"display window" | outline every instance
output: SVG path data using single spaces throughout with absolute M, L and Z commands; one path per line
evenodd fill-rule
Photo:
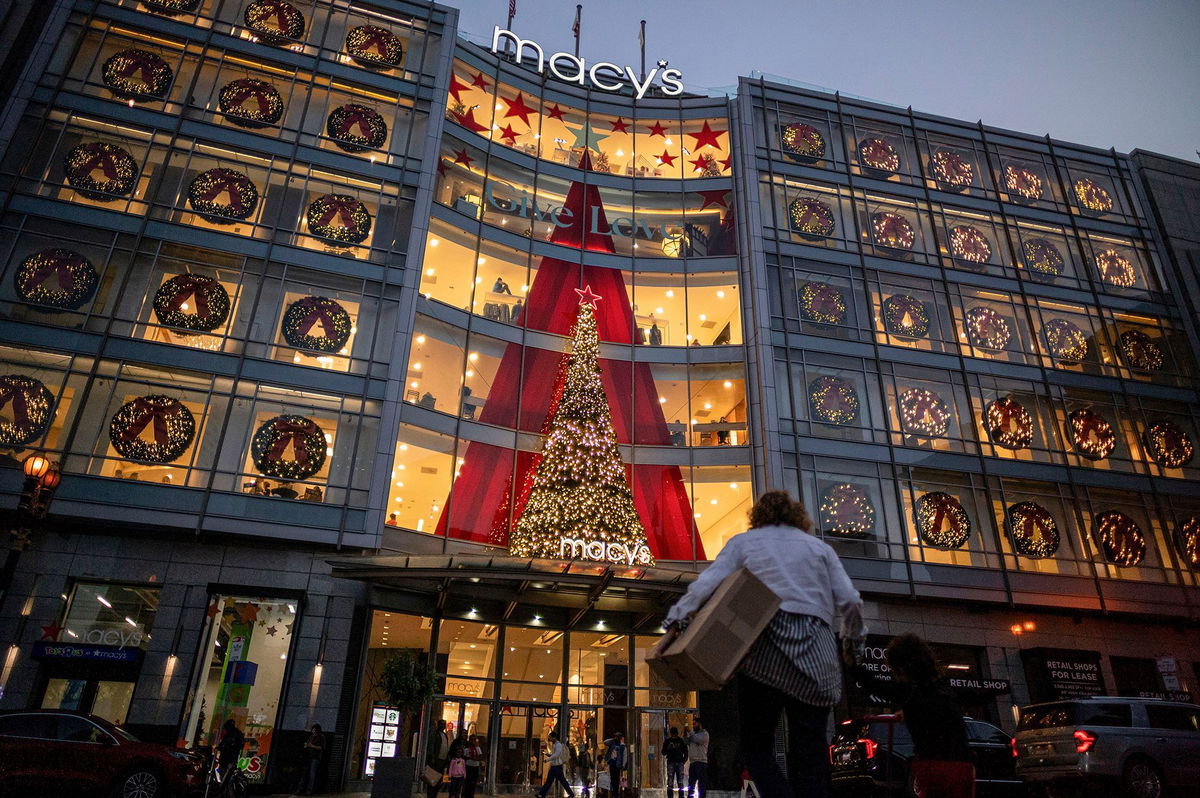
M 893 561 L 893 578 L 904 579 L 903 566 L 905 543 L 903 531 L 906 525 L 900 520 L 890 468 L 863 461 L 851 461 L 832 458 L 800 458 L 799 495 L 809 510 L 815 531 L 843 557 L 866 558 L 878 563 Z
M 885 283 L 881 274 L 879 285 L 872 285 L 870 294 L 872 322 L 876 333 L 876 340 L 887 345 L 937 352 L 957 352 L 955 321 L 942 291 L 934 290 L 929 281 L 910 279 L 888 275 Z
M 39 446 L 52 451 L 61 450 L 66 442 L 65 432 L 71 428 L 85 391 L 86 375 L 71 372 L 72 364 L 77 369 L 86 370 L 90 364 L 78 358 L 26 348 L 0 347 L 0 419 L 0 450 L 14 456 L 21 454 L 29 446 Z
M 1023 304 L 1016 304 L 1008 293 L 959 287 L 954 309 L 958 328 L 958 339 L 961 353 L 970 357 L 1016 363 L 1036 363 L 1036 346 L 1033 342 Z
M 1009 235 L 1023 279 L 1028 282 L 1045 285 L 1055 285 L 1074 288 L 1086 285 L 1086 269 L 1074 235 L 1069 235 L 1062 226 L 1022 220 L 1017 220 L 1009 229 Z
M 1081 556 L 1082 537 L 1070 492 L 1058 485 L 1011 478 L 1001 478 L 991 492 L 992 516 L 1001 532 L 1001 546 L 1005 556 L 1006 567 L 1027 572 L 1090 577 L 1086 554 Z
M 991 153 L 991 161 L 996 172 L 994 179 L 1002 200 L 1019 205 L 1058 210 L 1065 210 L 1062 191 L 1057 175 L 1057 170 L 1052 157 L 1046 153 L 1007 147 L 995 147 Z
M 974 196 L 994 196 L 987 159 L 980 143 L 965 139 L 924 134 L 918 140 L 926 186 L 937 191 Z
M 157 284 L 152 285 L 138 314 L 141 325 L 141 337 L 154 341 L 212 351 L 222 351 L 229 342 L 228 338 L 238 316 L 239 304 L 242 299 L 240 262 L 230 268 L 215 268 L 177 261 L 169 257 L 160 257 L 151 269 L 151 280 L 158 280 Z
M 791 418 L 808 421 L 805 432 L 816 436 L 853 441 L 874 441 L 877 436 L 875 429 L 882 426 L 881 407 L 877 385 L 877 376 L 864 372 L 862 362 L 829 356 L 810 355 L 806 364 L 792 363 L 790 383 L 792 389 Z
M 150 135 L 131 127 L 55 111 L 48 126 L 34 134 L 25 169 L 27 177 L 42 183 L 41 194 L 59 200 L 100 209 L 122 211 L 142 216 L 150 210 L 147 204 L 151 176 L 164 156 L 163 150 L 150 146 Z
M 983 489 L 974 485 L 972 476 L 914 469 L 901 491 L 902 508 L 908 530 L 909 555 L 912 560 L 933 564 L 997 568 L 1000 562 L 995 549 L 995 533 Z
M 1033 324 L 1038 329 L 1037 348 L 1042 354 L 1042 362 L 1046 367 L 1064 369 L 1089 373 L 1100 373 L 1101 348 L 1099 342 L 1099 322 L 1086 307 L 1039 298 L 1030 301 Z
M 775 107 L 769 103 L 766 112 L 767 124 L 759 134 L 766 139 L 759 141 L 760 146 L 766 146 L 781 154 L 784 160 L 808 166 L 831 168 L 846 162 L 840 123 L 831 118 L 832 114 L 807 113 L 784 106 Z
M 1148 466 L 1143 454 L 1140 426 L 1130 412 L 1124 399 L 1106 393 L 1076 389 L 1064 389 L 1062 393 L 1062 400 L 1056 410 L 1063 433 L 1064 448 L 1068 464 L 1106 470 L 1131 471 L 1144 471 Z
M 230 719 L 246 737 L 238 763 L 251 783 L 264 783 L 273 752 L 273 739 L 279 719 L 289 659 L 297 633 L 298 603 L 295 598 L 272 598 L 259 595 L 211 594 L 209 600 L 204 627 L 185 714 L 182 739 L 195 746 L 214 746 L 221 740 L 221 728 Z
M 773 213 L 772 223 L 786 240 L 806 245 L 842 249 L 855 246 L 856 231 L 851 199 L 846 190 L 836 186 L 797 182 L 776 177 L 772 183 L 761 182 L 764 214 Z
M 1123 492 L 1080 487 L 1076 489 L 1086 494 L 1086 500 L 1076 504 L 1093 566 L 1098 575 L 1110 578 L 1154 582 L 1162 582 L 1168 578 L 1164 570 L 1163 552 L 1169 551 L 1166 543 L 1171 533 L 1169 526 L 1151 510 L 1143 497 Z
M 977 379 L 978 387 L 971 390 L 971 401 L 976 430 L 975 434 L 985 455 L 1007 459 L 1034 462 L 1062 462 L 1063 443 L 1060 439 L 1053 400 L 1047 396 L 1038 384 L 996 378 L 979 375 Z
M 713 559 L 733 535 L 740 533 L 747 528 L 747 515 L 753 503 L 754 495 L 749 466 L 694 466 L 683 469 L 684 483 L 691 501 L 694 523 L 699 537 L 695 558 L 700 561 Z
M 874 179 L 908 183 L 915 182 L 912 176 L 920 174 L 915 145 L 912 136 L 897 126 L 884 126 L 856 118 L 845 130 L 847 136 L 846 147 L 851 154 L 850 160 L 852 173 Z
M 968 414 L 969 406 L 962 386 L 944 377 L 942 381 L 935 381 L 930 370 L 896 366 L 895 376 L 884 380 L 885 400 L 888 410 L 893 442 L 900 445 L 939 451 L 974 452 L 977 446 L 972 423 Z
M 410 424 L 401 424 L 391 476 L 386 525 L 435 534 L 442 509 L 447 500 L 456 469 L 454 437 L 426 430 Z
M 930 260 L 929 253 L 935 250 L 928 214 L 917 209 L 916 203 L 905 203 L 889 198 L 868 194 L 863 201 L 855 201 L 855 211 L 858 215 L 858 225 L 864 253 L 894 260 L 926 262 Z
M 1160 284 L 1153 269 L 1148 266 L 1149 262 L 1144 250 L 1134 242 L 1128 239 L 1104 235 L 1082 230 L 1085 241 L 1084 251 L 1089 261 L 1089 275 L 1097 289 L 1109 294 L 1140 296 L 1161 290 Z
M 794 294 L 800 322 L 800 330 L 806 334 L 850 339 L 856 341 L 861 324 L 859 317 L 859 299 L 861 288 L 859 284 L 847 277 L 837 276 L 803 270 L 804 262 L 798 262 L 795 272 Z
M 938 249 L 942 256 L 943 263 L 950 268 L 984 274 L 1011 275 L 1011 261 L 1003 224 L 990 214 L 964 211 L 959 209 L 942 208 L 935 210 L 935 217 L 940 217 L 941 228 L 938 232 L 939 244 Z

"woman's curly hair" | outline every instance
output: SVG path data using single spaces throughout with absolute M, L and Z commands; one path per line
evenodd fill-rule
M 787 491 L 775 490 L 762 494 L 749 512 L 749 528 L 758 528 L 768 526 L 790 526 L 811 532 L 812 524 L 803 504 L 793 499 Z
M 912 682 L 918 684 L 932 683 L 940 677 L 934 654 L 924 640 L 912 633 L 904 633 L 892 639 L 886 649 L 887 664 L 893 669 L 901 672 Z

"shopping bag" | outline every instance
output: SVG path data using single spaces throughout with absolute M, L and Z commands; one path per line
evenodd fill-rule
M 435 787 L 441 784 L 443 779 L 442 772 L 431 766 L 426 766 L 421 777 L 422 781 L 429 787 Z

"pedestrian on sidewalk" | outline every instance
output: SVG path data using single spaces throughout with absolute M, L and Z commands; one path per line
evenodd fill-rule
M 445 719 L 438 719 L 435 725 L 435 731 L 429 743 L 429 754 L 428 761 L 429 767 L 441 774 L 446 772 L 449 762 L 449 755 L 453 740 Z M 427 798 L 436 798 L 441 787 L 441 780 L 433 784 L 427 784 Z
M 303 761 L 301 773 L 301 778 L 296 790 L 296 795 L 311 795 L 316 787 L 317 773 L 325 748 L 325 739 L 320 724 L 313 724 L 310 733 L 303 746 Z
M 565 777 L 564 768 L 568 755 L 568 749 L 559 739 L 557 733 L 551 732 L 548 739 L 551 748 L 548 760 L 549 768 L 543 784 L 538 794 L 540 798 L 545 798 L 553 785 L 558 784 L 565 788 L 570 798 L 574 798 L 574 792 L 570 784 Z
M 858 685 L 900 708 L 899 715 L 913 739 L 914 758 L 908 767 L 914 798 L 975 798 L 975 771 L 962 709 L 948 681 L 939 671 L 932 651 L 922 639 L 912 633 L 894 637 L 886 648 L 886 660 L 891 670 L 892 681 L 883 681 L 862 666 L 853 665 L 849 670 Z
M 710 736 L 708 731 L 704 729 L 701 719 L 697 716 L 693 718 L 692 732 L 686 735 L 684 739 L 687 745 L 688 771 L 688 795 L 694 798 L 705 798 L 707 785 L 707 759 Z
M 623 732 L 617 731 L 609 738 L 603 741 L 607 748 L 605 759 L 610 779 L 610 794 L 620 796 L 622 788 L 622 775 L 628 764 L 628 749 L 624 741 Z
M 680 798 L 684 798 L 687 793 L 687 783 L 685 779 L 685 764 L 688 758 L 688 745 L 680 735 L 677 727 L 670 727 L 669 735 L 662 747 L 662 754 L 666 762 L 667 771 L 666 790 L 666 798 L 671 798 L 673 785 L 678 788 Z
M 581 783 L 581 795 L 585 798 L 589 798 L 590 794 L 590 784 L 592 773 L 594 768 L 593 755 L 586 738 L 580 746 L 577 759 L 577 767 L 579 776 Z
M 831 707 L 841 699 L 841 672 L 838 646 L 832 626 L 839 616 L 842 639 L 857 649 L 863 642 L 862 602 L 832 547 L 811 534 L 812 526 L 804 507 L 783 490 L 763 493 L 749 513 L 749 530 L 733 537 L 667 615 L 668 630 L 658 647 L 666 646 L 727 577 L 745 567 L 777 595 L 781 606 L 739 667 L 737 680 L 742 758 L 760 791 L 769 798 L 826 798 L 829 789 L 826 727 Z M 787 779 L 774 758 L 774 735 L 781 711 L 788 713 Z
M 465 767 L 466 771 L 463 798 L 475 798 L 475 793 L 484 762 L 484 754 L 477 735 L 470 735 L 467 745 L 464 751 Z
M 464 757 L 464 748 L 456 743 L 451 753 L 448 765 L 448 775 L 450 780 L 449 793 L 450 798 L 461 798 L 462 792 L 466 777 L 466 765 Z

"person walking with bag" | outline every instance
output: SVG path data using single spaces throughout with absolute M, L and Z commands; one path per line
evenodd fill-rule
M 628 758 L 628 749 L 624 741 L 623 732 L 617 731 L 609 738 L 603 741 L 607 749 L 605 757 L 605 761 L 608 768 L 610 779 L 610 795 L 620 796 L 622 788 L 622 774 L 627 766 Z
M 549 767 L 545 780 L 538 794 L 540 798 L 545 798 L 553 785 L 559 784 L 566 789 L 570 798 L 574 798 L 574 791 L 565 777 L 564 766 L 568 757 L 568 749 L 559 739 L 557 733 L 551 733 L 548 737 L 551 749 L 547 762 Z
M 914 798 L 975 798 L 975 771 L 962 709 L 947 679 L 939 673 L 933 653 L 927 644 L 913 633 L 894 637 L 886 649 L 886 659 L 893 677 L 893 681 L 884 681 L 860 666 L 854 665 L 849 669 L 859 686 L 901 708 L 899 714 L 913 739 L 914 757 L 908 768 Z
M 860 647 L 864 636 L 861 600 L 832 547 L 811 534 L 812 524 L 802 504 L 793 500 L 785 490 L 763 493 L 749 513 L 749 530 L 733 537 L 667 615 L 667 644 L 727 577 L 745 567 L 777 595 L 781 606 L 739 667 L 737 680 L 742 758 L 760 791 L 769 797 L 824 798 L 828 795 L 828 761 L 826 728 L 831 707 L 841 699 L 840 656 L 832 625 L 839 618 L 842 639 Z M 774 734 L 781 712 L 786 712 L 788 721 L 787 769 L 789 777 L 785 778 L 774 758 Z

